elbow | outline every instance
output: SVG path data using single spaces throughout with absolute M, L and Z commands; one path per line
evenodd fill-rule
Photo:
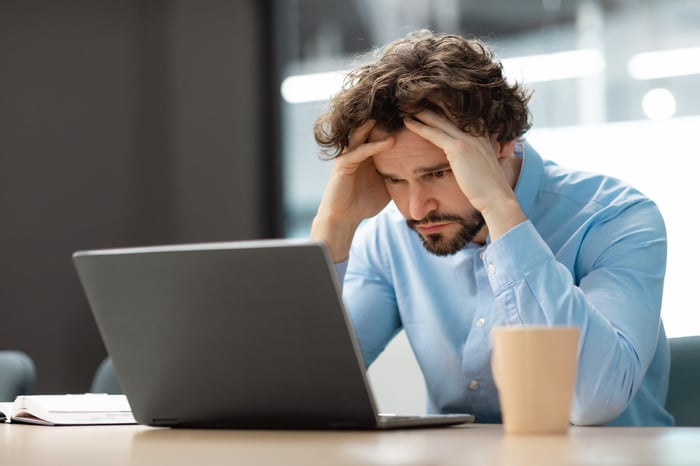
M 635 380 L 636 378 L 628 374 L 619 378 L 616 384 L 611 385 L 599 380 L 594 388 L 583 384 L 577 387 L 572 404 L 572 408 L 570 416 L 570 421 L 573 425 L 588 426 L 605 425 L 620 417 L 627 408 L 639 386 L 639 382 Z
M 570 422 L 574 425 L 587 426 L 606 425 L 616 420 L 626 411 L 641 386 L 645 371 L 645 366 L 638 353 L 623 337 L 617 347 L 610 349 L 603 354 L 598 353 L 579 360 L 578 378 L 573 398 L 570 416 Z
M 588 402 L 584 403 L 580 403 L 574 402 L 572 408 L 570 416 L 570 421 L 572 425 L 585 426 L 596 426 L 605 425 L 613 421 L 623 413 L 627 406 L 627 402 L 621 399 L 615 399 L 606 404 L 597 404 Z

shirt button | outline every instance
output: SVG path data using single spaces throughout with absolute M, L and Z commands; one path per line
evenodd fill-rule
M 485 251 L 481 251 L 479 254 L 480 259 L 483 261 L 485 253 L 483 252 Z
M 476 327 L 480 328 L 484 327 L 485 323 L 486 322 L 484 318 L 480 318 L 475 322 Z
M 468 387 L 471 390 L 477 390 L 479 387 L 479 383 L 477 380 L 473 380 L 469 382 Z
M 487 269 L 488 273 L 492 275 L 496 273 L 496 266 L 493 264 L 488 264 Z

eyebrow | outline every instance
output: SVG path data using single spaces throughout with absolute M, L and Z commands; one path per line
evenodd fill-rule
M 449 162 L 442 162 L 432 166 L 423 167 L 419 167 L 413 170 L 413 173 L 417 175 L 425 174 L 443 170 L 449 169 L 451 168 Z M 375 167 L 376 172 L 382 177 L 391 178 L 399 178 L 390 174 L 381 172 L 380 170 Z

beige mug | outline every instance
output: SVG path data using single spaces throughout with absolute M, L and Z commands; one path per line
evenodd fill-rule
M 505 432 L 509 434 L 565 434 L 568 430 L 571 407 L 576 380 L 578 349 L 580 329 L 576 327 L 522 326 L 524 327 L 495 327 L 492 331 L 492 370 L 499 395 L 501 410 Z

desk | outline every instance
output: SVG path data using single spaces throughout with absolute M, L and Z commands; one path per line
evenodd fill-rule
M 630 428 L 574 427 L 567 436 L 516 437 L 505 436 L 501 426 L 487 425 L 472 425 L 448 428 L 379 432 L 196 430 L 151 428 L 142 426 L 54 427 L 9 424 L 0 424 L 0 465 L 25 466 L 45 465 L 100 466 L 123 465 L 213 466 L 222 465 L 266 466 L 317 466 L 376 465 L 386 466 L 519 465 L 700 465 L 700 428 Z

